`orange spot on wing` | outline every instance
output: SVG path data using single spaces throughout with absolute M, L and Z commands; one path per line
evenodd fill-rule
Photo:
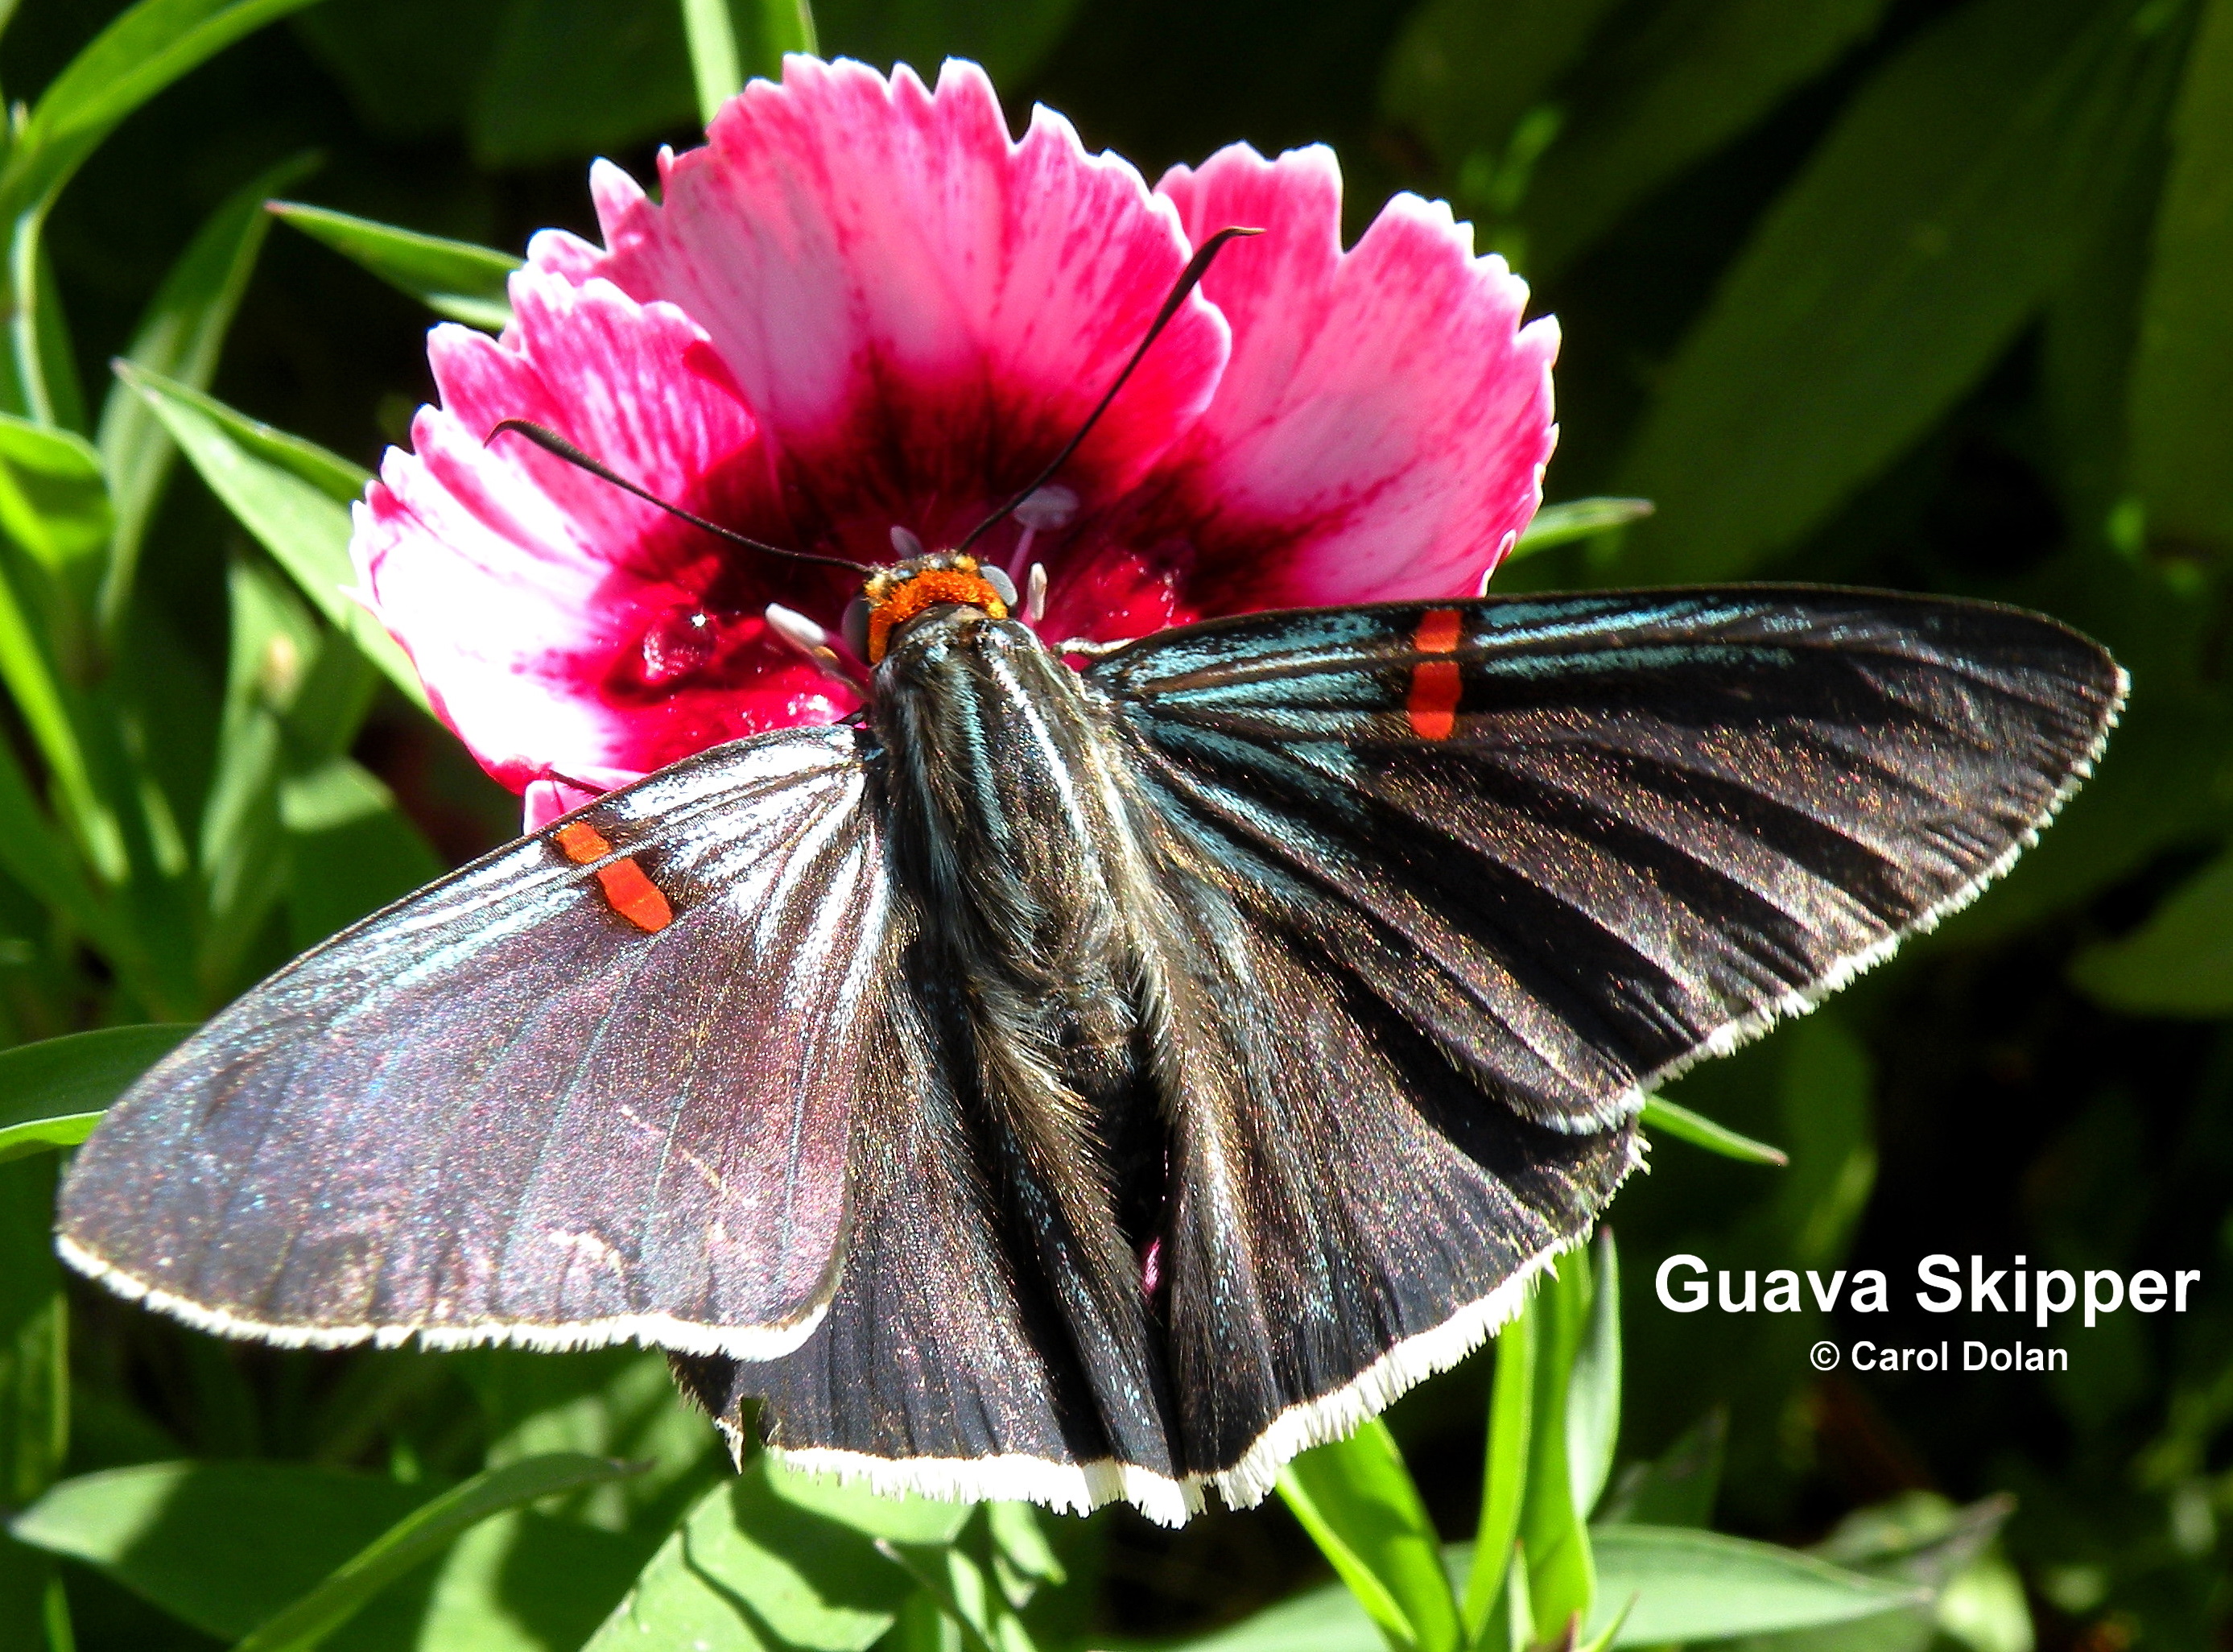
M 648 933 L 656 933 L 672 922 L 673 908 L 664 894 L 649 879 L 632 856 L 601 868 L 596 875 L 610 905 L 619 914 Z
M 588 822 L 577 820 L 560 829 L 554 837 L 557 846 L 574 863 L 583 864 L 595 861 L 612 853 L 612 844 Z
M 673 921 L 672 907 L 664 894 L 654 885 L 633 857 L 625 857 L 598 868 L 596 875 L 609 906 L 622 917 L 648 933 L 656 933 Z M 560 829 L 553 837 L 557 847 L 574 863 L 585 865 L 613 854 L 613 844 L 586 821 L 576 821 Z
M 1422 739 L 1447 739 L 1455 729 L 1455 712 L 1462 690 L 1461 669 L 1455 660 L 1428 660 L 1414 666 L 1406 710 L 1411 728 Z M 1432 608 L 1422 615 L 1414 637 L 1414 647 L 1424 654 L 1449 654 L 1456 651 L 1461 637 L 1462 616 L 1456 608 Z

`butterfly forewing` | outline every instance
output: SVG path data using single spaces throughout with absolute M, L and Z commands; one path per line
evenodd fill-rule
M 1292 946 L 1388 1007 L 1520 1115 L 1568 1128 L 1601 1127 L 1633 1110 L 1639 1086 L 1812 1001 L 1898 940 L 1974 895 L 2048 817 L 2099 751 L 2122 693 L 2121 673 L 2099 647 L 2049 620 L 1994 606 L 1800 587 L 1495 600 L 1252 616 L 1149 639 L 1093 666 L 1089 676 L 1109 693 L 1143 787 L 1205 868 Z
M 578 1345 L 637 1337 L 705 1351 L 776 1353 L 804 1337 L 836 1285 L 843 1240 L 849 1118 L 889 966 L 882 849 L 851 729 L 816 729 L 767 737 L 709 751 L 493 855 L 327 944 L 244 998 L 136 1086 L 79 1156 L 61 1201 L 62 1243 L 80 1265 L 202 1324 L 286 1343 L 333 1345 L 374 1339 Z

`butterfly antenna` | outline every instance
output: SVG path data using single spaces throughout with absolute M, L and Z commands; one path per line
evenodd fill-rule
M 1233 239 L 1262 233 L 1261 229 L 1234 226 L 1218 231 L 1195 252 L 1125 366 L 1098 402 L 1054 459 L 1032 481 L 980 522 L 954 548 L 957 552 L 967 550 L 990 529 L 1006 517 L 1051 479 L 1074 454 L 1141 363 L 1152 344 L 1175 316 L 1182 305 L 1203 278 L 1215 256 Z
M 619 474 L 549 428 L 524 420 L 509 419 L 498 422 L 489 433 L 485 446 L 507 433 L 519 435 L 557 458 L 693 525 L 745 549 L 770 556 L 867 575 L 875 572 L 873 566 L 851 560 L 781 548 L 753 539 L 672 504 Z

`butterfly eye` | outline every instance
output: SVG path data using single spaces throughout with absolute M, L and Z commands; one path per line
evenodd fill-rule
M 864 661 L 869 658 L 868 636 L 870 604 L 867 596 L 857 596 L 849 603 L 841 618 L 839 633 L 846 646 L 856 657 Z
M 1006 572 L 997 565 L 987 563 L 980 566 L 979 571 L 980 576 L 1006 605 L 1012 611 L 1018 604 L 1018 593 L 1012 579 Z

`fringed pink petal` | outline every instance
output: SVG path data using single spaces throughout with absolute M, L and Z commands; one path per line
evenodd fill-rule
M 1520 325 L 1528 290 L 1497 257 L 1474 257 L 1468 226 L 1454 224 L 1446 205 L 1399 194 L 1348 253 L 1339 244 L 1341 179 L 1331 152 L 1314 146 L 1268 161 L 1245 145 L 1222 150 L 1197 172 L 1176 168 L 1159 185 L 1197 242 L 1230 224 L 1261 227 L 1265 235 L 1235 247 L 1210 270 L 1204 289 L 1233 325 L 1233 354 L 1209 409 L 1161 465 L 1135 537 L 1182 537 L 1195 550 L 1182 605 L 1197 613 L 1472 593 L 1533 516 L 1554 439 L 1550 372 L 1558 341 L 1553 322 Z
M 949 62 L 934 94 L 904 68 L 889 81 L 863 65 L 791 58 L 781 87 L 756 81 L 719 113 L 706 147 L 662 162 L 662 205 L 606 167 L 594 187 L 610 252 L 601 270 L 639 300 L 670 299 L 705 328 L 776 448 L 795 522 L 791 544 L 881 557 L 892 523 L 947 543 L 1055 454 L 1135 348 L 1189 254 L 1175 212 L 1120 159 L 1087 154 L 1067 121 L 1040 108 L 1021 141 L 1012 140 L 991 84 L 974 65 Z M 1229 342 L 1222 319 L 1199 298 L 1190 301 L 1064 475 L 1090 501 L 1122 494 L 1191 426 L 1214 392 Z
M 767 568 L 737 568 L 722 543 L 510 434 L 487 446 L 487 433 L 508 417 L 544 424 L 664 498 L 719 520 L 748 523 L 770 514 L 767 467 L 754 422 L 700 330 L 669 304 L 640 305 L 602 280 L 574 287 L 558 275 L 531 268 L 512 279 L 516 321 L 499 341 L 461 328 L 438 328 L 429 350 L 445 406 L 419 414 L 413 454 L 391 452 L 360 516 L 354 547 L 361 584 L 379 615 L 410 651 L 439 712 L 494 775 L 518 790 L 554 777 L 608 788 L 738 734 L 843 714 L 850 698 L 765 634 Z

